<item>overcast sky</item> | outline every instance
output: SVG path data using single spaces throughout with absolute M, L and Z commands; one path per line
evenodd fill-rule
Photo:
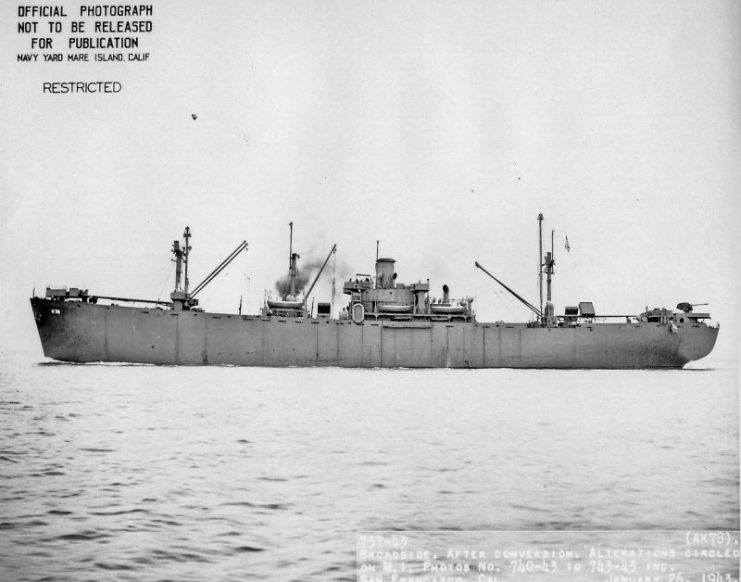
M 474 295 L 480 320 L 526 320 L 530 313 L 473 267 L 476 259 L 531 301 L 537 303 L 537 215 L 544 213 L 547 239 L 555 228 L 556 274 L 554 285 L 556 310 L 588 299 L 603 313 L 636 313 L 648 307 L 704 302 L 722 326 L 716 353 L 729 358 L 737 353 L 738 236 L 741 124 L 741 4 L 731 1 L 418 1 L 214 2 L 177 0 L 154 4 L 153 33 L 140 35 L 140 51 L 149 53 L 149 61 L 130 63 L 19 63 L 15 55 L 30 52 L 28 35 L 17 34 L 17 4 L 2 2 L 0 93 L 2 209 L 0 213 L 0 310 L 3 344 L 40 351 L 27 298 L 50 283 L 89 287 L 91 293 L 166 298 L 175 280 L 169 247 L 188 224 L 193 230 L 191 280 L 195 285 L 244 238 L 250 249 L 200 296 L 206 309 L 236 311 L 240 295 L 252 313 L 287 267 L 289 221 L 295 222 L 294 243 L 303 260 L 323 256 L 337 242 L 336 279 L 372 271 L 377 239 L 383 256 L 396 257 L 400 282 L 430 279 L 435 293 L 446 282 L 455 296 Z M 43 81 L 120 81 L 119 94 L 44 95 Z M 330 271 L 316 293 L 318 300 L 329 300 Z M 80 2 L 62 1 L 69 14 L 78 14 Z

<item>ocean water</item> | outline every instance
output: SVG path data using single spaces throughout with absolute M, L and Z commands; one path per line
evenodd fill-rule
M 46 362 L 40 357 L 0 353 L 0 577 L 6 580 L 355 580 L 357 532 L 387 530 L 499 530 L 537 533 L 546 530 L 737 530 L 739 526 L 739 437 L 737 372 L 732 367 L 675 371 L 355 370 L 331 369 L 189 368 L 128 365 L 69 365 Z

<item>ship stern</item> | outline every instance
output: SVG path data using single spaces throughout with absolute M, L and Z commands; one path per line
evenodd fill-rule
M 710 326 L 703 323 L 693 325 L 687 329 L 681 340 L 677 349 L 677 354 L 683 361 L 683 365 L 690 362 L 699 360 L 710 354 L 714 347 L 719 333 L 719 325 Z

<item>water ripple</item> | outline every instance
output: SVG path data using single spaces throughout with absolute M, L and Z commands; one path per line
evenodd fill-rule
M 283 370 L 138 366 L 17 365 L 11 362 L 3 369 L 5 400 L 1 401 L 0 553 L 13 581 L 118 579 L 151 582 L 214 579 L 355 580 L 355 533 L 362 530 L 585 530 L 605 528 L 732 529 L 738 528 L 738 427 L 735 377 L 721 370 L 695 374 L 605 374 L 580 371 L 562 375 L 511 371 L 478 371 L 474 373 L 338 370 Z

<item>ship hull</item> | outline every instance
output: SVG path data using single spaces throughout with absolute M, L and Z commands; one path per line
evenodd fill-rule
M 45 357 L 68 362 L 124 362 L 169 365 L 307 366 L 442 368 L 590 368 L 594 369 L 679 368 L 710 353 L 716 341 L 718 328 L 696 323 L 674 326 L 652 323 L 597 323 L 575 327 L 532 327 L 522 324 L 416 320 L 368 319 L 359 324 L 346 320 L 252 316 L 130 307 L 33 298 L 31 302 Z

